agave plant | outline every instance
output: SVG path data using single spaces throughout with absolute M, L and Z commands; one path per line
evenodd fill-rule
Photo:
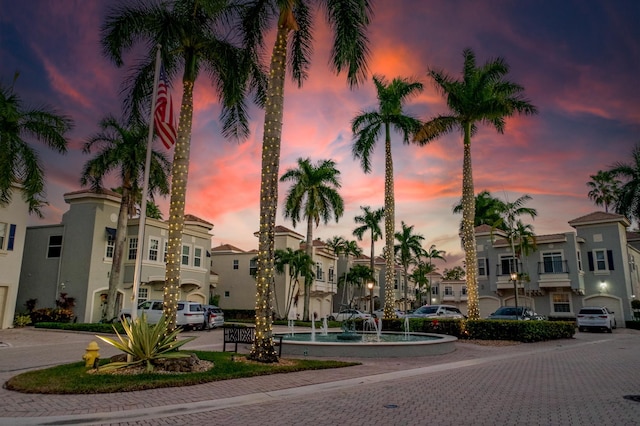
M 177 351 L 181 346 L 195 339 L 195 337 L 191 337 L 178 341 L 177 337 L 182 329 L 176 329 L 165 335 L 168 329 L 169 320 L 164 314 L 156 325 L 148 325 L 146 315 L 144 314 L 131 322 L 127 320 L 122 323 L 127 338 L 121 335 L 114 329 L 118 338 L 114 339 L 107 337 L 95 336 L 131 356 L 133 360 L 129 362 L 112 362 L 100 368 L 107 371 L 127 367 L 145 364 L 145 372 L 153 372 L 153 360 L 159 359 L 188 357 L 191 355 Z

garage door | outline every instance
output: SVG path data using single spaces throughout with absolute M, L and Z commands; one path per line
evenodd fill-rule
M 616 319 L 616 323 L 618 327 L 624 327 L 625 325 L 623 308 L 622 307 L 620 300 L 614 298 L 603 296 L 596 296 L 594 297 L 586 298 L 582 301 L 584 306 L 602 306 L 606 307 L 613 312 Z
M 497 310 L 500 306 L 500 301 L 494 298 L 484 298 L 480 297 L 479 300 L 479 304 L 480 318 L 485 318 Z

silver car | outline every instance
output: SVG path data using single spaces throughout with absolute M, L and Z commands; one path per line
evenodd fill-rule
M 446 318 L 463 319 L 467 317 L 456 307 L 451 305 L 425 305 L 418 308 L 411 313 L 406 315 L 406 317 L 413 318 Z
M 224 316 L 224 312 L 220 307 L 213 305 L 203 305 L 204 311 L 204 328 L 209 329 L 217 328 L 223 326 L 225 321 Z

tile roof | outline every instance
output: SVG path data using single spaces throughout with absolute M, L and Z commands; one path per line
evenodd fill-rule
M 198 222 L 198 223 L 207 225 L 211 227 L 213 227 L 213 224 L 205 220 L 193 215 L 189 214 L 185 214 L 184 219 L 186 223 L 187 221 L 194 222 Z
M 612 213 L 597 211 L 580 217 L 572 220 L 568 222 L 573 228 L 577 225 L 582 225 L 612 222 L 621 222 L 626 223 L 626 226 L 629 226 L 629 221 L 623 215 Z
M 211 252 L 237 252 L 244 253 L 245 251 L 232 245 L 228 244 L 222 244 L 218 246 L 211 249 Z

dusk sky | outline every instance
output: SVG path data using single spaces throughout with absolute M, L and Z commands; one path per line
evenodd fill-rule
M 537 235 L 571 231 L 568 221 L 599 209 L 587 198 L 589 176 L 619 161 L 630 162 L 632 147 L 640 141 L 640 0 L 433 0 L 374 0 L 374 15 L 369 34 L 371 51 L 370 74 L 416 78 L 424 83 L 426 89 L 406 106 L 405 111 L 423 120 L 447 111 L 444 100 L 427 76 L 428 68 L 441 69 L 457 77 L 462 71 L 462 49 L 473 48 L 479 65 L 500 55 L 512 67 L 507 78 L 524 86 L 527 98 L 539 109 L 539 115 L 509 118 L 503 135 L 486 126 L 471 140 L 475 191 L 487 190 L 503 200 L 512 201 L 526 193 L 533 198 L 526 206 L 538 209 L 538 217 L 531 222 Z M 98 122 L 108 114 L 121 115 L 121 84 L 131 60 L 120 70 L 103 57 L 98 39 L 108 6 L 117 2 L 105 0 L 0 0 L 0 82 L 8 86 L 17 70 L 21 74 L 14 87 L 27 106 L 50 105 L 74 119 L 75 127 L 69 136 L 69 154 L 60 156 L 33 141 L 46 167 L 48 207 L 43 210 L 45 219 L 31 218 L 30 225 L 58 223 L 67 207 L 62 194 L 79 190 L 82 165 L 91 157 L 80 152 L 85 139 L 98 131 Z M 379 141 L 373 154 L 372 174 L 364 174 L 359 163 L 352 158 L 350 121 L 361 111 L 377 107 L 375 89 L 370 77 L 363 86 L 349 91 L 344 75 L 333 76 L 327 67 L 330 41 L 324 20 L 316 25 L 313 64 L 309 78 L 301 89 L 287 80 L 280 172 L 295 166 L 298 157 L 336 160 L 341 176 L 345 213 L 338 223 L 321 224 L 313 233 L 324 240 L 338 234 L 351 240 L 360 206 L 382 207 L 384 200 L 384 140 Z M 245 250 L 257 248 L 259 196 L 263 111 L 252 108 L 251 137 L 243 143 L 225 141 L 219 134 L 219 106 L 207 76 L 201 75 L 195 85 L 193 134 L 186 211 L 214 224 L 212 246 L 229 243 Z M 426 146 L 403 145 L 400 134 L 392 134 L 396 206 L 396 231 L 403 220 L 425 237 L 424 248 L 434 245 L 447 252 L 447 261 L 439 270 L 461 264 L 462 252 L 457 231 L 461 217 L 451 212 L 461 195 L 462 141 L 457 131 Z M 181 83 L 174 80 L 172 94 L 177 112 L 181 96 Z M 168 214 L 168 199 L 156 198 L 165 218 Z M 277 224 L 294 228 L 283 216 L 280 201 Z M 281 183 L 279 194 L 282 200 L 290 185 Z M 376 243 L 376 254 L 381 254 L 383 240 Z M 294 229 L 304 235 L 305 223 Z M 369 241 L 360 243 L 368 255 Z

